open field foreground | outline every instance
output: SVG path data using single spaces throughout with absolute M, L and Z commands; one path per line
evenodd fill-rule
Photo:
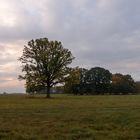
M 60 140 L 140 140 L 140 95 L 134 96 L 72 96 L 62 95 L 56 96 L 51 99 L 47 99 L 40 97 L 30 98 L 26 96 L 13 95 L 0 95 L 0 139 L 5 140 Z

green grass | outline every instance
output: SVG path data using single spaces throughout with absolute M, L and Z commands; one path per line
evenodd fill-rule
M 47 99 L 40 97 L 30 98 L 26 96 L 12 95 L 0 95 L 0 139 L 3 140 L 47 140 L 45 139 L 54 140 L 140 140 L 140 96 L 103 96 L 71 96 L 63 95 L 55 96 L 51 99 Z

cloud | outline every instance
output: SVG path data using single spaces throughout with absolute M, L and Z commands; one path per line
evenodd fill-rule
M 22 53 L 23 46 L 27 44 L 27 42 L 33 38 L 47 37 L 51 40 L 60 40 L 66 48 L 70 49 L 76 58 L 74 61 L 73 66 L 79 66 L 88 68 L 96 66 L 104 67 L 108 69 L 112 72 L 130 73 L 136 80 L 140 80 L 140 73 L 139 71 L 140 67 L 139 63 L 140 55 L 139 57 L 140 49 L 140 7 L 139 9 L 140 1 L 138 0 L 133 1 L 131 0 L 76 0 L 42 0 L 39 2 L 36 0 L 1 0 L 0 11 L 0 71 L 0 75 L 4 81 L 4 79 L 12 78 L 15 82 L 17 86 L 13 86 L 12 91 L 19 87 L 18 83 L 16 80 L 17 76 L 20 72 L 20 64 L 17 59 Z M 9 80 L 5 80 L 4 85 L 9 84 Z M 20 89 L 23 91 L 23 88 Z M 2 79 L 0 82 L 2 83 Z

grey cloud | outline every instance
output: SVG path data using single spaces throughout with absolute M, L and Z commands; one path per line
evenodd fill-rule
M 66 48 L 70 49 L 76 58 L 74 61 L 73 66 L 79 66 L 88 68 L 96 66 L 104 67 L 108 69 L 113 72 L 120 72 L 124 73 L 129 72 L 133 75 L 136 80 L 140 80 L 139 63 L 140 55 L 139 57 L 140 49 L 140 7 L 139 9 L 140 1 L 138 0 L 133 1 L 131 0 L 94 0 L 66 0 L 41 0 L 39 4 L 37 0 L 20 0 L 20 2 L 16 0 L 10 1 L 11 0 L 6 0 L 7 3 L 11 3 L 11 12 L 16 18 L 16 24 L 13 26 L 6 26 L 0 24 L 0 41 L 2 45 L 0 48 L 0 65 L 4 65 L 9 63 L 17 63 L 17 57 L 21 55 L 22 48 L 30 39 L 34 38 L 47 37 L 51 40 L 60 40 Z M 13 50 L 17 50 L 16 58 L 13 54 L 9 55 L 6 47 L 7 43 L 12 45 L 14 41 Z M 13 75 L 14 79 L 19 71 L 19 65 L 16 64 L 17 70 L 16 68 Z M 22 39 L 22 44 L 18 43 L 15 48 L 14 45 Z M 16 48 L 20 48 L 19 50 Z M 7 74 L 5 71 L 5 75 Z

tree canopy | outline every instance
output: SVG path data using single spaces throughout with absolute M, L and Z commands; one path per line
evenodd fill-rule
M 68 77 L 67 77 L 68 79 L 64 86 L 67 90 L 66 92 L 77 94 L 125 94 L 136 93 L 139 88 L 139 84 L 138 83 L 136 84 L 132 77 L 128 74 L 124 75 L 119 73 L 113 74 L 108 70 L 101 67 L 95 67 L 88 70 L 89 69 L 79 68 L 78 67 L 73 69 L 73 74 L 72 71 Z
M 79 86 L 80 80 L 80 70 L 77 66 L 76 68 L 71 68 L 68 73 L 68 75 L 65 79 L 64 90 L 66 93 L 71 93 L 75 92 L 75 88 L 78 84 Z
M 112 77 L 111 92 L 117 94 L 125 94 L 132 93 L 136 92 L 136 85 L 132 77 L 130 76 L 132 75 L 127 75 L 129 74 L 125 75 L 119 73 L 115 73 L 117 74 L 113 74 Z
M 65 86 L 69 85 L 69 92 L 74 92 L 76 94 L 80 93 L 81 94 L 90 94 L 88 93 L 97 94 L 101 93 L 109 92 L 109 90 L 111 82 L 111 78 L 112 74 L 107 70 L 103 68 L 99 67 L 94 67 L 96 68 L 92 68 L 89 70 L 82 68 L 76 68 L 76 70 L 75 72 L 78 72 L 76 76 L 76 73 L 72 73 L 70 75 L 68 78 L 70 79 L 68 80 L 70 81 L 66 82 Z M 73 72 L 74 72 L 75 69 L 73 69 Z M 72 77 L 73 81 L 71 79 Z
M 58 41 L 50 41 L 46 38 L 42 38 L 38 39 L 29 41 L 27 46 L 24 46 L 23 53 L 19 60 L 22 64 L 22 70 L 24 73 L 23 75 L 18 78 L 25 79 L 26 81 L 26 91 L 29 92 L 37 92 L 37 91 L 42 89 L 46 90 L 47 88 L 47 97 L 50 97 L 50 88 L 55 85 L 59 83 L 64 82 L 65 76 L 67 75 L 68 71 L 69 70 L 68 65 L 72 63 L 72 61 L 74 58 L 71 52 L 67 49 L 63 48 L 62 43 Z
M 87 73 L 86 77 L 87 81 L 87 83 L 93 86 L 94 86 L 95 92 L 98 93 L 107 92 L 109 91 L 109 87 L 111 82 L 111 78 L 112 74 L 109 72 L 110 71 L 100 67 L 94 67 L 96 68 L 91 68 Z

